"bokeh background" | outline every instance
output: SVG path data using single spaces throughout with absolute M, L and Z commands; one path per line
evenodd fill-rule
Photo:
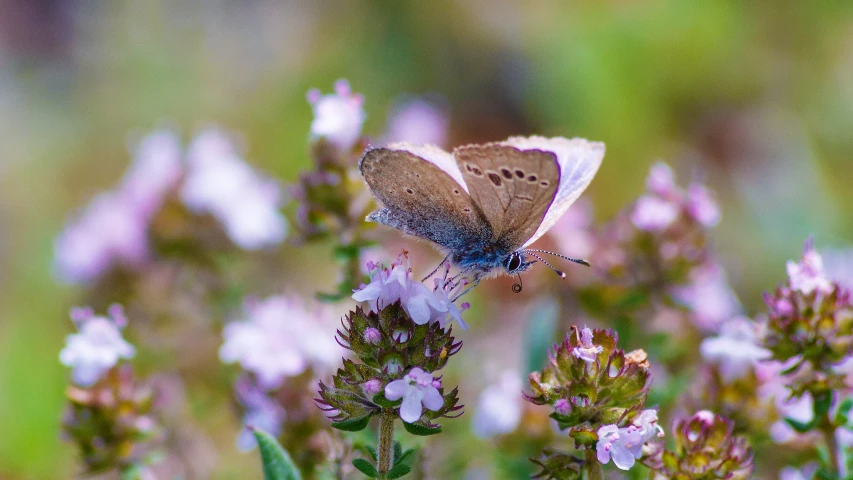
M 242 134 L 249 162 L 287 184 L 312 163 L 307 153 L 311 109 L 304 96 L 311 86 L 329 90 L 335 79 L 345 78 L 365 96 L 366 132 L 382 132 L 389 110 L 401 95 L 429 93 L 443 98 L 449 115 L 449 146 L 531 134 L 581 136 L 607 143 L 606 160 L 588 192 L 597 220 L 606 220 L 641 193 L 648 166 L 659 159 L 671 163 L 681 179 L 701 178 L 718 193 L 723 218 L 713 237 L 728 275 L 748 313 L 761 306 L 760 293 L 784 278 L 784 260 L 798 257 L 804 238 L 813 233 L 820 248 L 850 246 L 853 228 L 853 2 L 825 2 L 624 0 L 523 2 L 471 0 L 416 2 L 307 2 L 256 0 L 169 1 L 1 0 L 0 5 L 0 479 L 48 479 L 73 477 L 76 452 L 60 440 L 58 426 L 68 372 L 56 359 L 65 335 L 73 329 L 66 312 L 80 297 L 79 289 L 59 283 L 52 272 L 53 242 L 69 216 L 99 192 L 115 184 L 129 162 L 128 144 L 156 126 L 173 126 L 187 139 L 198 129 L 212 123 Z M 256 457 L 235 452 L 232 441 L 240 423 L 211 387 L 189 394 L 189 411 L 216 451 L 214 478 L 246 478 L 258 470 Z M 320 280 L 329 264 L 327 250 L 311 250 L 307 261 Z M 476 326 L 461 338 L 476 343 Z M 284 270 L 282 283 L 300 281 Z M 301 251 L 283 246 L 284 258 Z

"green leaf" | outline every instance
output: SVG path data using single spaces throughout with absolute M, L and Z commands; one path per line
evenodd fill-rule
M 849 419 L 850 413 L 853 408 L 853 397 L 851 397 L 843 400 L 839 406 L 834 421 L 836 425 L 843 426 L 847 425 Z
M 832 396 L 831 392 L 825 392 L 814 397 L 813 409 L 815 418 L 822 418 L 826 417 L 831 407 L 832 401 Z
M 427 436 L 436 434 L 441 433 L 442 430 L 440 426 L 436 427 L 429 427 L 419 424 L 403 422 L 404 428 L 410 433 L 414 435 L 421 436 Z
M 332 422 L 332 427 L 340 430 L 345 431 L 355 432 L 360 431 L 367 427 L 368 424 L 371 417 L 370 415 L 362 417 L 351 419 L 346 420 L 338 422 Z
M 395 456 L 394 463 L 395 465 L 400 464 L 409 464 L 413 458 L 415 453 L 415 449 L 408 449 L 400 455 Z
M 352 465 L 361 472 L 367 476 L 371 478 L 375 478 L 379 475 L 376 469 L 371 463 L 364 459 L 360 458 L 357 458 L 352 461 Z
M 254 435 L 258 445 L 262 460 L 264 476 L 265 480 L 301 480 L 301 476 L 298 470 L 293 463 L 290 457 L 273 436 L 259 429 L 249 427 Z
M 372 399 L 373 402 L 378 405 L 385 408 L 391 408 L 395 407 L 400 406 L 402 402 L 402 398 L 397 400 L 392 401 L 387 399 L 382 393 L 374 395 Z
M 812 424 L 814 421 L 807 423 L 797 421 L 789 418 L 785 418 L 784 421 L 792 427 L 796 431 L 799 433 L 803 433 L 807 432 L 812 429 Z
M 396 465 L 389 470 L 386 475 L 386 478 L 390 480 L 399 478 L 409 473 L 413 469 L 409 465 L 400 463 Z
M 375 462 L 379 461 L 378 460 L 378 455 L 376 450 L 373 446 L 369 445 L 365 445 L 365 448 L 374 461 Z
M 402 453 L 402 448 L 400 442 L 395 441 L 393 445 L 393 455 L 394 463 L 397 463 L 396 459 L 400 457 Z

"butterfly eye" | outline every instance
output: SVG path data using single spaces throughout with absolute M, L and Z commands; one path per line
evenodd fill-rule
M 508 257 L 506 267 L 509 272 L 512 272 L 519 268 L 521 264 L 521 255 L 514 252 Z

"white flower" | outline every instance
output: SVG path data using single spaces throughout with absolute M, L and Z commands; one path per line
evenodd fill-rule
M 624 470 L 628 470 L 634 465 L 636 460 L 642 457 L 642 448 L 645 442 L 655 437 L 663 437 L 663 430 L 657 423 L 657 412 L 653 410 L 645 410 L 635 418 L 630 426 L 623 428 L 619 428 L 615 425 L 605 425 L 598 429 L 599 440 L 596 446 L 598 460 L 603 464 L 607 464 L 612 459 L 617 468 Z
M 316 306 L 306 305 L 297 297 L 272 296 L 261 302 L 247 302 L 245 309 L 248 320 L 228 323 L 223 332 L 225 340 L 219 352 L 220 359 L 225 363 L 239 363 L 243 369 L 256 375 L 261 386 L 266 389 L 276 389 L 286 377 L 302 374 L 309 366 L 324 372 L 333 370 L 342 355 L 341 347 L 334 341 L 335 325 L 325 319 L 338 317 Z
M 188 171 L 180 193 L 183 203 L 195 213 L 210 213 L 221 222 L 231 240 L 241 248 L 253 250 L 277 244 L 285 238 L 287 231 L 286 221 L 278 209 L 280 198 L 280 188 L 275 180 L 263 177 L 253 170 L 236 152 L 228 138 L 219 130 L 209 129 L 197 135 L 190 146 L 188 154 Z
M 316 137 L 323 137 L 343 152 L 349 152 L 360 137 L 365 116 L 363 108 L 364 98 L 359 94 L 353 94 L 348 82 L 344 79 L 336 81 L 334 94 L 322 95 L 319 90 L 313 89 L 308 92 L 307 98 L 313 109 L 314 117 L 311 126 L 311 134 Z
M 479 397 L 472 424 L 474 432 L 478 437 L 485 438 L 505 434 L 513 431 L 517 426 L 521 418 L 522 410 L 521 382 L 519 372 L 511 371 L 504 371 L 499 382 L 489 386 L 482 391 Z
M 816 291 L 822 293 L 827 293 L 831 292 L 833 288 L 824 271 L 822 257 L 813 248 L 809 239 L 806 244 L 801 262 L 787 261 L 787 271 L 790 281 L 790 286 L 792 290 L 798 290 L 804 294 L 808 295 Z
M 745 377 L 758 361 L 770 358 L 771 353 L 758 345 L 758 336 L 756 330 L 756 324 L 746 317 L 735 317 L 722 324 L 719 336 L 707 338 L 700 344 L 700 351 L 703 358 L 707 361 L 719 365 L 721 375 L 724 383 L 729 384 L 735 380 Z
M 572 353 L 575 357 L 579 358 L 589 363 L 594 362 L 596 359 L 598 354 L 603 351 L 603 347 L 599 345 L 597 346 L 593 344 L 593 333 L 591 329 L 584 327 L 578 335 L 579 346 L 573 348 Z
M 135 348 L 122 338 L 120 330 L 126 321 L 119 306 L 115 305 L 110 310 L 110 318 L 99 316 L 94 316 L 90 310 L 72 309 L 72 317 L 77 324 L 79 333 L 71 334 L 66 337 L 66 344 L 59 354 L 60 363 L 72 368 L 72 377 L 75 384 L 84 387 L 92 386 L 100 380 L 105 373 L 117 364 L 120 359 L 128 359 L 133 357 L 135 353 Z
M 401 379 L 390 382 L 385 386 L 385 397 L 390 400 L 403 399 L 400 409 L 400 415 L 402 420 L 408 423 L 413 423 L 419 420 L 422 414 L 422 406 L 433 411 L 437 411 L 443 407 L 444 400 L 435 385 L 435 381 L 429 372 L 424 372 L 421 368 L 415 367 Z
M 677 217 L 679 213 L 679 206 L 671 202 L 652 195 L 643 195 L 637 202 L 631 215 L 631 220 L 634 225 L 641 230 L 648 231 L 658 231 L 666 229 Z

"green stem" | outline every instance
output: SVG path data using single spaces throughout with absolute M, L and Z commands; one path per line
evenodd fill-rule
M 590 449 L 584 450 L 584 459 L 585 461 L 584 470 L 587 480 L 603 480 L 604 478 L 602 465 L 598 462 L 596 450 Z
M 823 433 L 828 451 L 828 455 L 831 471 L 836 474 L 840 474 L 838 451 L 839 449 L 836 440 L 835 432 L 836 428 L 833 423 L 829 418 L 823 418 L 821 430 Z
M 379 435 L 378 456 L 378 470 L 380 479 L 384 479 L 386 474 L 391 468 L 393 457 L 393 438 L 394 422 L 396 418 L 391 412 L 385 412 L 380 417 Z

